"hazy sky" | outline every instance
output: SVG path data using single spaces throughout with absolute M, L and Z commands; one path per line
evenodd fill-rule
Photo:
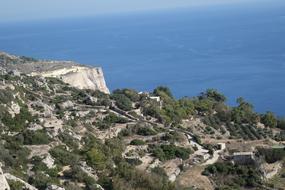
M 99 14 L 107 14 L 124 12 L 137 11 L 143 11 L 161 9 L 167 9 L 181 7 L 190 7 L 203 5 L 203 6 L 215 4 L 220 3 L 234 3 L 258 1 L 263 1 L 261 0 L 0 0 L 0 21 L 22 20 L 41 19 L 57 18 L 72 17 L 93 16 Z

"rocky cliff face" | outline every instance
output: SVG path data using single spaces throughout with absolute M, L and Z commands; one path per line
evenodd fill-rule
M 10 190 L 9 184 L 8 183 L 3 173 L 2 169 L 2 165 L 0 162 L 0 190 Z
M 98 67 L 85 66 L 71 61 L 54 61 L 38 60 L 31 58 L 27 57 L 10 55 L 4 52 L 0 52 L 0 67 L 4 68 L 8 71 L 12 70 L 16 70 L 27 75 L 49 77 L 54 77 L 62 79 L 64 82 L 69 84 L 80 89 L 87 89 L 98 90 L 103 92 L 109 94 L 109 90 L 106 85 L 102 68 Z
M 44 77 L 56 77 L 62 79 L 64 82 L 69 84 L 80 89 L 86 89 L 99 90 L 103 92 L 108 94 L 110 93 L 108 88 L 107 88 L 103 73 L 102 68 L 98 67 L 92 68 L 93 67 L 76 66 L 72 66 L 72 67 L 42 72 L 32 72 L 31 75 L 40 75 Z

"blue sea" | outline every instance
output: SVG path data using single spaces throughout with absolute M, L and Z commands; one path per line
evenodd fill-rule
M 235 105 L 235 99 L 241 96 L 253 104 L 257 112 L 263 112 L 270 110 L 281 116 L 285 116 L 285 3 L 278 4 L 198 7 L 194 8 L 104 16 L 103 15 L 92 18 L 81 18 L 23 22 L 5 23 L 0 23 L 0 50 L 17 55 L 24 55 L 42 59 L 73 60 L 85 64 L 102 66 L 104 70 L 107 84 L 111 90 L 128 87 L 141 91 L 150 91 L 159 85 L 165 85 L 170 87 L 176 97 L 189 96 L 194 96 L 208 88 L 216 88 L 227 96 L 229 104 Z

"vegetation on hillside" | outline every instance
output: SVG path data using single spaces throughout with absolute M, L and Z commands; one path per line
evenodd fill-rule
M 245 188 L 254 189 L 258 189 L 262 188 L 262 184 L 261 175 L 260 173 L 255 166 L 244 166 L 234 165 L 231 163 L 216 163 L 214 164 L 209 166 L 204 170 L 203 174 L 210 177 L 214 181 L 216 186 L 217 186 L 216 189 L 221 190 L 240 189 Z
M 208 144 L 203 144 L 203 137 L 196 134 L 195 127 L 202 128 L 203 135 L 215 139 L 218 134 L 226 139 L 260 140 L 265 139 L 281 141 L 285 139 L 285 120 L 276 116 L 271 112 L 260 114 L 255 112 L 253 106 L 242 98 L 238 98 L 236 106 L 232 107 L 226 104 L 226 97 L 215 89 L 209 89 L 195 97 L 184 97 L 176 100 L 168 87 L 158 87 L 150 93 L 140 93 L 130 89 L 119 89 L 108 95 L 98 91 L 88 90 L 80 90 L 69 86 L 58 79 L 34 77 L 22 75 L 18 77 L 6 74 L 0 76 L 0 80 L 5 80 L 5 84 L 0 89 L 0 124 L 1 128 L 0 143 L 0 161 L 3 165 L 3 171 L 20 178 L 41 190 L 46 189 L 49 185 L 53 184 L 70 189 L 89 190 L 98 189 L 99 185 L 106 190 L 171 190 L 182 189 L 174 182 L 170 182 L 166 172 L 167 168 L 163 168 L 163 163 L 179 160 L 182 164 L 175 166 L 181 171 L 185 169 L 197 149 L 190 141 L 187 135 L 191 134 L 194 142 L 199 144 L 210 151 L 211 156 L 218 147 Z M 244 166 L 237 166 L 227 163 L 217 163 L 206 168 L 204 173 L 215 182 L 218 189 L 251 188 L 259 187 L 263 184 L 260 173 L 256 167 Z M 268 149 L 259 149 L 259 154 L 270 164 L 284 159 L 284 152 Z M 158 162 L 160 165 L 151 169 L 138 170 L 138 166 L 142 166 L 145 158 L 152 158 L 151 164 Z M 191 121 L 196 119 L 202 122 L 196 126 L 184 127 L 184 121 Z M 21 184 L 14 181 L 8 181 L 13 190 L 21 188 Z M 198 125 L 204 124 L 204 128 Z

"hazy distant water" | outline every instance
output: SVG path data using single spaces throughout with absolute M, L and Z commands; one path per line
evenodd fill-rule
M 16 54 L 33 56 L 38 58 L 61 59 L 75 60 L 81 63 L 99 65 L 103 67 L 108 86 L 112 89 L 127 87 L 139 90 L 151 90 L 160 84 L 169 86 L 177 97 L 195 95 L 208 88 L 217 88 L 230 98 L 229 101 L 232 105 L 238 96 L 243 96 L 255 105 L 257 111 L 271 110 L 285 116 L 285 6 L 256 8 L 235 7 L 231 9 L 217 8 L 203 8 L 195 10 L 179 10 L 166 12 L 116 17 L 100 17 L 92 19 L 63 20 L 38 23 L 28 23 L 4 24 L 0 25 L 0 50 Z

